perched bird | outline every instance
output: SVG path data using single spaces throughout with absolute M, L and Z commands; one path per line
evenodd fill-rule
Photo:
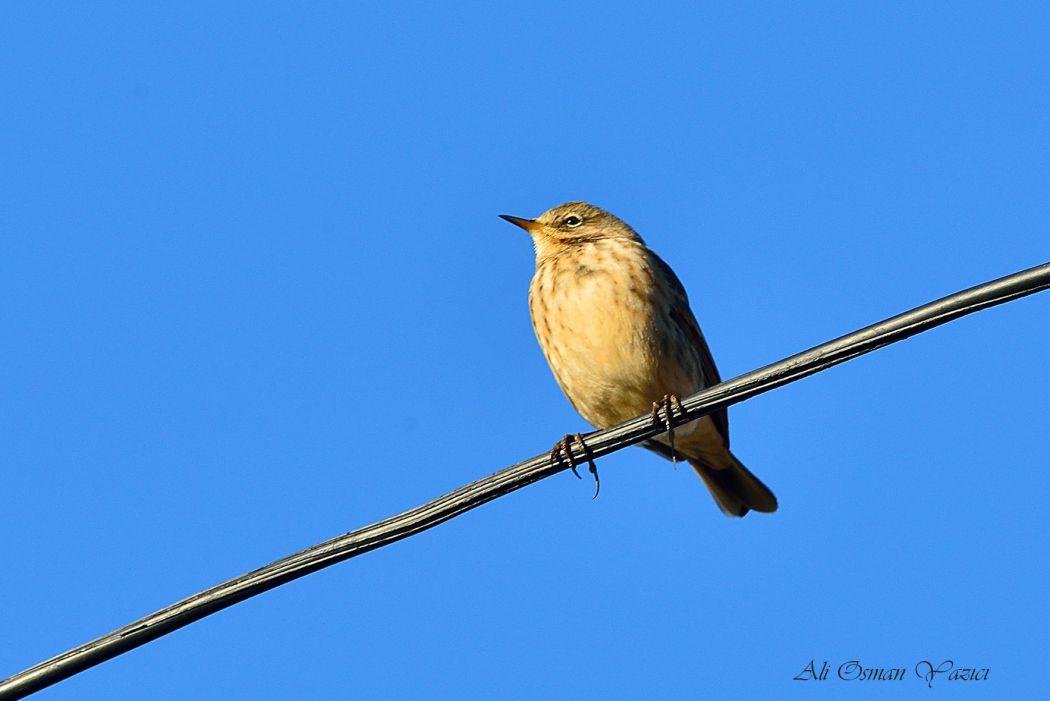
M 557 382 L 579 414 L 596 428 L 606 428 L 650 411 L 656 420 L 661 406 L 667 413 L 667 423 L 677 397 L 689 395 L 721 381 L 712 356 L 689 305 L 686 292 L 671 268 L 652 251 L 629 225 L 610 213 L 587 203 L 571 202 L 554 207 L 533 220 L 501 214 L 502 218 L 526 230 L 533 239 L 537 267 L 529 291 L 530 312 L 536 336 Z M 659 435 L 647 446 L 669 457 L 680 454 L 696 470 L 723 513 L 743 517 L 748 511 L 773 512 L 778 507 L 775 495 L 730 452 L 727 411 L 723 409 Z M 571 457 L 567 437 L 562 449 Z

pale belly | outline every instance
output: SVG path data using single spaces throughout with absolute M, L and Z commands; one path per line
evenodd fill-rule
M 530 291 L 530 308 L 537 337 L 559 385 L 583 418 L 600 429 L 651 411 L 653 403 L 670 394 L 685 396 L 702 388 L 699 375 L 681 355 L 672 351 L 677 339 L 671 337 L 665 310 L 652 302 L 647 294 L 641 293 L 643 279 L 620 270 L 595 270 L 583 276 L 551 265 L 551 269 L 538 271 Z

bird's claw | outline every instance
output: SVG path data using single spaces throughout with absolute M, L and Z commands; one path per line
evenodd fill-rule
M 582 479 L 576 468 L 576 462 L 571 450 L 571 442 L 573 437 L 567 433 L 563 438 L 556 443 L 553 447 L 550 454 L 550 461 L 552 465 L 557 465 L 562 459 L 561 455 L 565 455 L 565 459 L 573 473 L 578 479 Z
M 676 409 L 679 414 L 685 413 L 676 394 L 665 395 L 659 402 L 653 402 L 652 407 L 652 419 L 655 425 L 662 426 L 666 428 L 671 455 L 672 464 L 677 464 L 677 456 L 675 446 L 675 438 L 672 422 L 673 413 Z M 662 421 L 660 415 L 661 409 L 664 415 Z
M 584 441 L 580 432 L 573 435 L 567 434 L 554 445 L 550 454 L 551 464 L 556 464 L 562 461 L 562 457 L 577 478 L 582 479 L 577 470 L 577 462 L 572 452 L 572 445 L 573 441 L 577 442 L 581 448 L 584 457 L 588 464 L 588 469 L 595 479 L 595 495 L 591 498 L 596 498 L 600 490 L 600 482 L 597 467 L 589 448 Z

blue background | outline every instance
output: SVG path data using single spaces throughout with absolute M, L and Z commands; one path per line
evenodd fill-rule
M 6 676 L 204 588 L 324 539 L 385 517 L 548 448 L 563 433 L 587 428 L 560 393 L 533 338 L 525 297 L 534 262 L 528 238 L 495 215 L 533 216 L 564 200 L 588 199 L 624 217 L 677 271 L 727 378 L 911 307 L 1049 259 L 1050 13 L 1045 4 L 946 3 L 673 5 L 549 4 L 376 7 L 254 3 L 145 8 L 114 3 L 6 3 L 0 21 L 0 479 L 0 676 Z M 779 494 L 780 513 L 724 519 L 693 474 L 635 448 L 603 459 L 603 494 L 563 473 L 430 531 L 243 603 L 54 687 L 40 698 L 756 698 L 867 698 L 931 693 L 909 670 L 923 658 L 992 668 L 987 683 L 936 682 L 956 699 L 1045 693 L 1047 634 L 1047 415 L 1050 294 L 981 313 L 745 403 L 731 410 L 735 451 Z M 909 679 L 894 685 L 792 681 L 809 661 L 908 667 Z

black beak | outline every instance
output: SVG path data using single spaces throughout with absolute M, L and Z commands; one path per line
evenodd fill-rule
M 522 218 L 509 215 L 498 215 L 503 219 L 531 233 L 539 228 L 539 224 L 535 220 Z

